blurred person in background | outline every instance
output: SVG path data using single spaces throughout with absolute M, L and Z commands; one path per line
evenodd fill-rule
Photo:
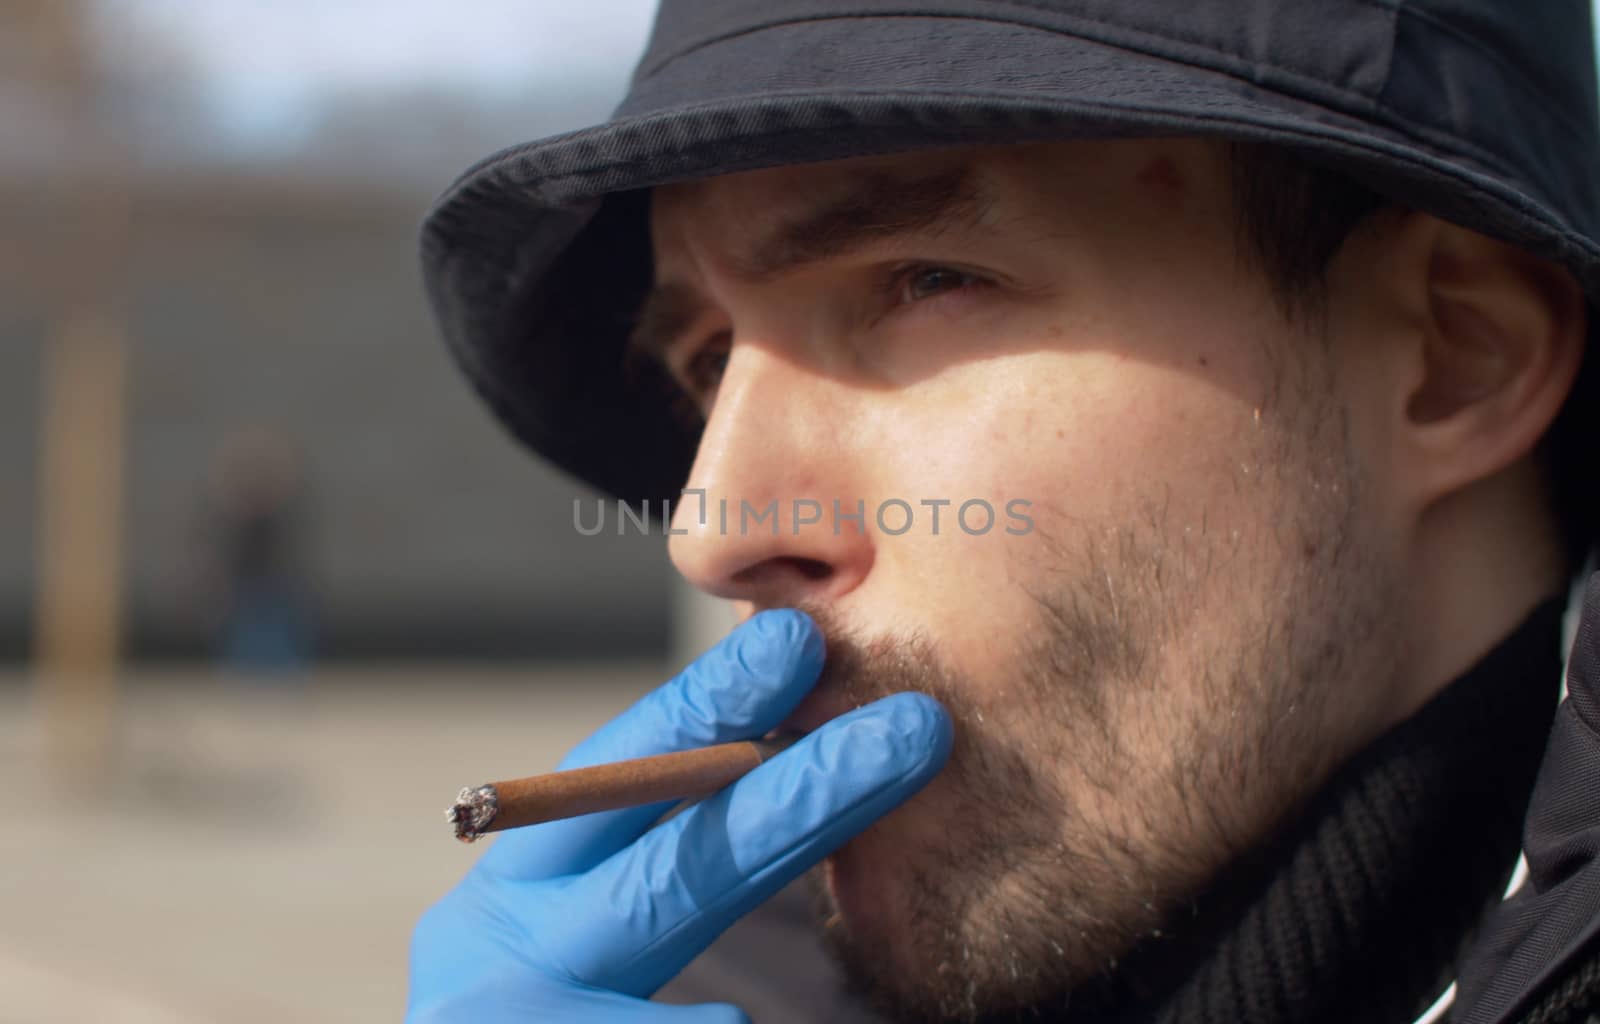
M 301 672 L 313 653 L 313 618 L 304 557 L 305 477 L 300 452 L 290 437 L 266 428 L 253 428 L 228 436 L 218 448 L 212 464 L 203 506 L 202 545 L 207 557 L 206 587 L 219 658 L 230 671 L 243 678 L 287 680 Z
M 673 562 L 694 585 L 735 603 L 745 621 L 714 650 L 571 752 L 567 768 L 782 731 L 804 738 L 730 788 L 659 825 L 660 806 L 573 819 L 506 834 L 420 922 L 412 944 L 411 1020 L 758 1020 L 1343 1022 L 1595 1020 L 1600 1013 L 1600 579 L 1591 582 L 1560 710 L 1563 614 L 1595 538 L 1596 373 L 1590 325 L 1600 289 L 1600 148 L 1588 3 L 1294 1 L 1250 4 L 971 0 L 915 5 L 666 1 L 628 96 L 610 123 L 510 150 L 478 165 L 441 198 L 423 232 L 428 289 L 448 340 L 483 398 L 537 453 L 621 499 L 669 503 Z M 808 872 L 847 996 L 796 932 L 747 928 L 790 907 L 785 886 Z M 1028 529 L 977 528 L 962 509 L 1025 501 Z M 1530 880 L 1500 903 L 1524 841 Z

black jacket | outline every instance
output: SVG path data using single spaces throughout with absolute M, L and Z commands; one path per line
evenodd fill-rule
M 1449 1019 L 1457 1024 L 1584 1024 L 1600 1020 L 1600 572 L 1589 578 L 1568 669 L 1568 696 L 1558 710 L 1527 817 L 1524 840 L 1530 875 L 1519 891 L 1490 914 L 1481 935 L 1461 966 L 1456 1005 Z

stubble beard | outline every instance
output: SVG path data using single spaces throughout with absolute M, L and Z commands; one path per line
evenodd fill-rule
M 1357 483 L 1337 411 L 1319 423 L 1293 423 L 1258 452 L 1257 477 L 1275 481 L 1261 498 L 1285 502 L 1244 529 L 1181 521 L 1153 499 L 1120 526 L 1096 534 L 1047 537 L 1050 570 L 1030 572 L 1036 619 L 1022 628 L 1003 684 L 964 678 L 941 660 L 936 640 L 925 636 L 860 638 L 824 608 L 812 609 L 829 641 L 824 681 L 860 703 L 909 689 L 942 700 L 956 724 L 956 745 L 946 769 L 915 799 L 839 850 L 817 879 L 824 938 L 854 988 L 893 1020 L 955 1022 L 1095 1019 L 1106 1007 L 1085 990 L 1110 991 L 1123 955 L 1160 935 L 1218 871 L 1263 840 L 1377 726 L 1341 698 L 1356 673 L 1384 671 L 1400 642 L 1384 624 L 1393 586 L 1356 522 Z

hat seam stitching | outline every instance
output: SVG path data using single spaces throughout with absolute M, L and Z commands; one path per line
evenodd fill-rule
M 1464 139 L 1447 124 L 1421 122 L 1416 112 L 1402 111 L 1385 100 L 1393 71 L 1393 36 L 1378 89 L 1372 97 L 1267 61 L 1262 64 L 1301 86 L 1304 95 L 1267 85 L 1240 71 L 1207 63 L 1198 69 L 1220 75 L 1297 100 L 1317 102 L 1317 93 L 1341 97 L 1347 106 L 1338 112 L 1349 115 L 1356 109 L 1388 115 L 1392 124 L 1405 126 L 1400 130 L 1438 146 L 1441 137 L 1505 177 L 1523 177 L 1512 173 L 1505 157 L 1472 140 Z M 918 17 L 975 20 L 1034 29 L 1103 46 L 1128 50 L 1148 58 L 1183 63 L 1182 53 L 1166 53 L 1154 47 L 1148 49 L 1109 38 L 1077 35 L 1037 22 L 922 12 L 875 12 L 869 15 L 829 15 L 773 21 L 702 41 L 663 60 L 641 78 L 649 78 L 679 58 L 708 46 L 790 24 L 875 17 Z M 1540 108 L 1554 112 L 1556 120 L 1569 129 L 1586 130 L 1566 109 L 1521 75 L 1511 75 L 1512 81 L 1540 101 Z M 1130 34 L 1181 46 L 1191 46 L 1220 57 L 1231 55 L 1201 42 L 1128 28 Z M 1480 46 L 1453 26 L 1419 15 L 1424 21 L 1450 33 L 1481 52 Z M 1405 13 L 1386 0 L 1359 0 L 1398 13 Z M 1024 0 L 992 0 L 1030 10 L 1039 10 Z M 891 95 L 911 90 L 874 90 L 878 95 Z M 938 94 L 937 90 L 915 90 L 915 94 Z M 674 111 L 694 110 L 696 106 L 667 108 Z M 610 124 L 626 124 L 632 119 L 622 118 Z M 1391 33 L 1397 31 L 1398 20 L 1391 22 Z M 1244 59 L 1233 55 L 1235 63 Z M 984 95 L 964 92 L 959 95 Z M 646 117 L 663 113 L 657 110 Z
M 1086 25 L 1110 30 L 1103 35 L 1086 34 L 1077 38 L 1169 59 L 1177 59 L 1157 50 L 1148 50 L 1118 41 L 1118 36 L 1125 35 L 1193 47 L 1235 64 L 1268 68 L 1314 89 L 1354 97 L 1370 103 L 1375 101 L 1379 93 L 1375 92 L 1370 96 L 1358 90 L 1342 86 L 1300 69 L 1279 63 L 1267 58 L 1253 58 L 1216 46 L 1197 36 L 1176 31 L 1164 32 L 1145 27 L 1110 25 L 1098 20 L 1065 12 L 1058 12 L 1063 19 L 1076 26 Z M 1034 0 L 989 0 L 1039 12 L 1056 13 Z M 1396 0 L 1355 0 L 1360 3 L 1396 15 L 1400 9 Z M 1248 80 L 1248 76 L 1226 68 L 1203 66 L 1208 70 L 1214 70 Z M 1384 74 L 1379 78 L 1387 80 L 1387 63 Z M 1395 19 L 1390 18 L 1391 32 Z
M 1166 52 L 1158 44 L 1192 48 L 1228 64 L 1247 65 L 1254 63 L 1279 74 L 1311 95 L 1321 92 L 1355 102 L 1351 105 L 1371 107 L 1379 98 L 1266 59 L 1254 61 L 1191 36 L 1162 34 L 1148 29 L 1114 26 L 1062 12 L 1054 12 L 1078 31 L 1066 31 L 1037 17 L 1047 10 L 1026 0 L 989 0 L 1036 16 L 1025 19 L 919 10 L 879 11 L 860 14 L 838 13 L 773 20 L 702 39 L 666 57 L 638 75 L 640 82 L 652 77 L 680 59 L 698 51 L 728 41 L 793 24 L 883 18 L 923 18 L 941 20 L 976 21 L 1027 28 L 1085 42 L 1129 51 L 1149 58 L 1185 64 L 1184 54 Z M 1219 67 L 1215 61 L 1198 65 L 1200 69 L 1223 74 L 1258 86 L 1262 83 L 1233 68 Z M 1399 10 L 1390 0 L 1357 0 L 1393 13 Z M 1111 31 L 1092 32 L 1096 28 Z M 1387 82 L 1387 68 L 1382 78 Z

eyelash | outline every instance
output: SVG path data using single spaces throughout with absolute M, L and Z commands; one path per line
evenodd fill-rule
M 901 301 L 890 312 L 906 306 L 924 304 L 957 293 L 986 287 L 993 283 L 980 275 L 943 264 L 927 263 L 909 263 L 890 268 L 881 287 L 881 294 Z M 919 277 L 934 274 L 951 275 L 963 283 L 956 288 L 942 289 L 933 295 L 921 298 L 906 298 L 904 290 Z
M 904 308 L 935 303 L 960 293 L 989 287 L 994 283 L 977 274 L 941 264 L 927 263 L 910 263 L 889 268 L 877 285 L 876 294 L 880 300 L 886 298 L 893 303 L 888 310 L 873 319 L 874 324 Z M 674 413 L 679 418 L 704 423 L 697 396 L 706 393 L 712 387 L 699 379 L 710 373 L 720 373 L 726 362 L 728 333 L 724 331 L 714 336 L 692 353 L 685 362 L 683 372 L 688 384 L 675 383 L 673 399 Z M 961 282 L 957 285 L 920 298 L 908 297 L 907 289 L 917 278 L 935 274 L 949 275 Z M 709 360 L 720 360 L 722 365 L 713 367 L 707 365 Z

